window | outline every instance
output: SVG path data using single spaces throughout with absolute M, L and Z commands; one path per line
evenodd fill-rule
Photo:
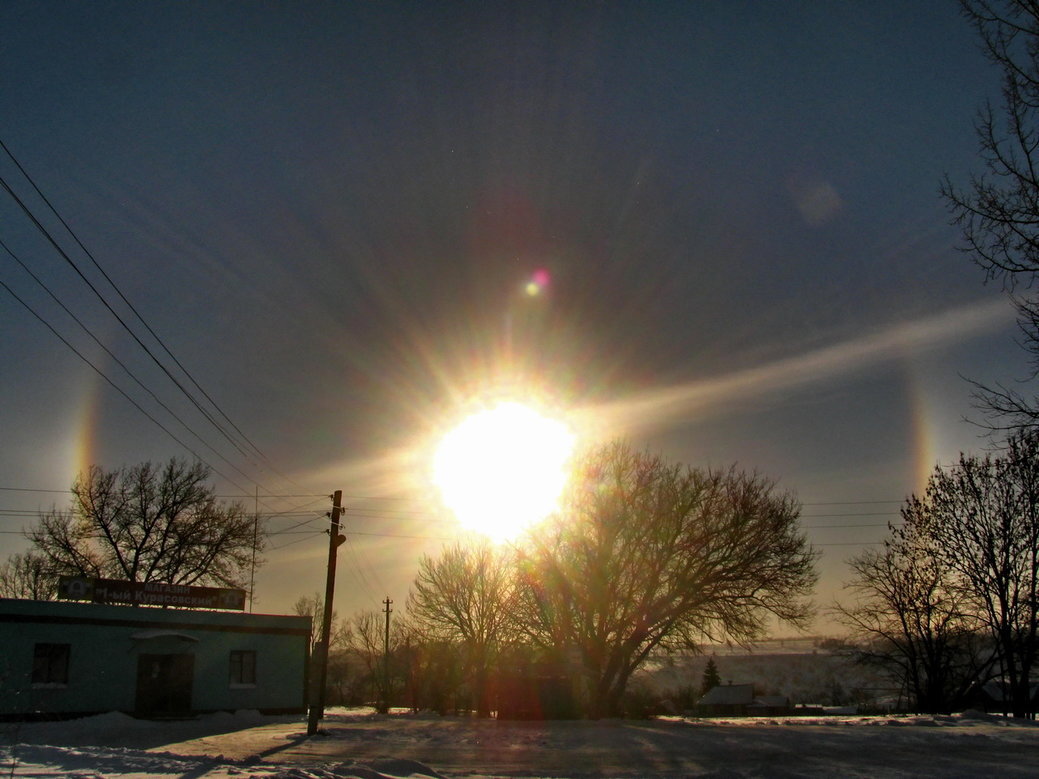
M 36 643 L 34 647 L 32 678 L 33 685 L 66 685 L 68 681 L 68 669 L 70 653 L 70 644 L 42 643 Z
M 251 650 L 231 650 L 230 655 L 230 682 L 231 686 L 240 685 L 254 686 L 256 682 L 256 652 Z

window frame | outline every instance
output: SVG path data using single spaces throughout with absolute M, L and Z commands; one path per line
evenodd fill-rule
M 71 644 L 67 642 L 35 642 L 33 646 L 33 659 L 30 677 L 32 688 L 37 689 L 49 689 L 66 688 L 69 683 L 69 674 L 71 655 Z
M 233 689 L 256 688 L 257 651 L 249 649 L 236 649 L 229 652 L 229 687 Z

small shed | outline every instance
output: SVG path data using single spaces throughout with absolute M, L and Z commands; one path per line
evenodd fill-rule
M 311 618 L 234 612 L 122 606 L 64 602 L 0 599 L 0 717 L 8 719 L 34 717 L 69 717 L 109 711 L 121 711 L 144 717 L 173 717 L 220 710 L 254 709 L 267 713 L 304 712 Z
M 764 695 L 755 697 L 753 701 L 747 708 L 747 714 L 751 716 L 782 716 L 789 715 L 793 713 L 789 698 L 782 695 Z

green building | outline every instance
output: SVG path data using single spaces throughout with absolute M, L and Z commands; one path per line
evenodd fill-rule
M 263 615 L 234 612 L 105 605 L 84 603 L 0 599 L 0 718 L 68 716 L 117 711 L 148 717 L 170 717 L 221 710 L 255 709 L 265 713 L 304 712 L 310 632 L 310 617 Z

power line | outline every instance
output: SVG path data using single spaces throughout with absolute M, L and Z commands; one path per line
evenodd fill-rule
M 267 521 L 278 518 L 302 518 L 301 520 L 280 529 L 267 530 L 264 535 L 273 536 L 291 534 L 298 528 L 325 518 L 328 513 L 302 512 L 287 512 L 289 513 L 260 514 L 259 519 Z M 876 527 L 881 528 L 889 527 L 888 523 L 857 523 L 853 524 L 805 525 L 804 529 L 810 530 L 833 529 L 852 529 Z M 49 511 L 26 509 L 0 509 L 0 518 L 6 517 L 17 518 L 38 518 L 46 515 Z M 428 537 L 426 536 L 403 535 L 399 537 Z M 365 533 L 361 531 L 355 531 L 360 535 L 366 534 L 375 535 L 372 533 Z M 432 539 L 440 536 L 427 536 Z M 452 521 L 444 520 L 445 524 Z
M 861 513 L 847 513 L 825 514 L 802 514 L 800 518 L 827 518 L 850 517 L 868 517 L 891 516 L 901 516 L 901 512 L 863 512 Z
M 344 534 L 346 541 L 344 544 L 344 549 L 347 553 L 352 564 L 351 569 L 365 594 L 369 600 L 375 599 L 377 597 L 374 592 L 362 566 L 364 558 L 359 554 L 350 538 L 349 534 Z M 378 576 L 372 568 L 368 566 L 373 578 L 376 579 L 376 585 L 381 589 L 385 589 L 378 580 Z
M 171 351 L 163 340 L 151 327 L 83 243 L 6 145 L 0 138 L 0 146 L 39 196 L 118 296 L 176 365 L 212 406 L 262 459 L 268 460 L 262 451 L 251 441 L 202 387 Z M 76 272 L 123 327 L 210 422 L 245 456 L 245 452 L 240 449 L 223 428 L 196 400 L 155 356 L 87 278 L 4 180 L 0 176 L 0 183 L 59 253 Z
M 857 505 L 880 504 L 900 504 L 904 502 L 903 500 L 864 500 L 862 501 L 846 501 L 824 502 L 808 502 L 800 504 L 803 506 L 818 506 L 841 505 Z
M 392 497 L 386 496 L 369 496 L 349 495 L 343 494 L 343 500 L 347 499 L 361 501 L 412 501 L 417 500 L 413 497 L 403 496 Z
M 306 512 L 301 511 L 311 505 L 321 500 L 327 499 L 327 496 L 319 495 L 304 503 L 285 510 L 279 511 L 270 510 L 264 515 L 268 518 L 273 518 L 283 516 L 302 516 L 306 513 L 311 513 L 314 511 Z M 293 496 L 265 496 L 266 499 L 291 497 Z M 301 497 L 312 497 L 310 496 L 298 496 Z
M 265 531 L 268 536 L 285 534 L 296 528 L 321 519 L 326 516 L 327 512 L 303 511 L 302 506 L 282 511 L 261 512 L 258 518 L 268 521 L 274 519 L 294 519 L 303 518 L 298 522 L 290 525 L 285 528 Z M 428 515 L 416 514 L 404 517 L 392 515 L 388 516 L 377 513 L 372 513 L 351 511 L 348 515 L 357 518 L 400 520 L 400 519 L 419 520 L 444 524 L 456 524 L 456 520 Z M 879 522 L 870 523 L 826 524 L 807 524 L 802 527 L 807 530 L 832 529 L 848 529 L 874 527 L 884 528 L 901 523 Z M 0 516 L 13 516 L 34 517 L 44 515 L 44 511 L 28 509 L 0 509 Z M 59 493 L 68 491 L 44 490 L 34 490 L 38 492 Z M 835 515 L 833 516 L 873 516 L 872 515 Z M 820 519 L 828 515 L 819 515 Z
M 286 499 L 305 498 L 322 499 L 327 498 L 327 495 L 321 494 L 280 494 L 268 493 L 262 496 L 269 499 L 272 498 Z M 254 494 L 251 493 L 247 494 L 218 494 L 213 497 L 229 499 L 254 499 Z
M 347 512 L 348 517 L 360 518 L 394 520 L 420 520 L 430 522 L 453 524 L 456 520 L 439 517 L 432 514 L 425 514 L 417 512 L 409 516 L 389 515 L 374 512 L 352 510 Z
M 140 380 L 137 375 L 98 338 L 53 292 L 1 239 L 0 247 L 43 289 L 113 361 L 121 367 L 128 376 L 191 435 L 200 443 L 246 479 L 251 479 L 248 475 L 225 457 L 205 440 L 189 425 Z
M 322 515 L 318 516 L 313 516 L 290 526 L 282 530 L 274 531 L 269 531 L 265 534 L 269 536 L 291 534 L 295 529 L 314 522 L 324 519 L 326 515 Z M 301 532 L 311 532 L 309 531 L 298 531 Z
M 232 479 L 209 463 L 146 410 L 142 406 L 120 387 L 89 359 L 80 352 L 51 325 L 4 282 L 0 279 L 0 285 L 58 338 L 75 354 L 107 383 L 125 398 L 146 417 L 198 460 L 208 466 L 216 473 L 232 484 L 240 489 L 245 489 Z
M 288 547 L 301 542 L 309 539 L 305 537 L 287 542 L 283 544 L 271 547 L 271 551 L 277 551 Z M 314 531 L 314 534 L 307 534 L 316 536 L 320 531 Z
M 902 504 L 903 500 L 856 500 L 852 501 L 816 502 L 801 503 L 801 506 L 855 505 L 886 504 Z M 415 497 L 395 497 L 351 495 L 344 494 L 342 498 L 358 501 L 416 501 Z M 267 493 L 262 497 L 271 498 L 304 498 L 327 499 L 328 495 L 321 493 Z M 46 489 L 0 486 L 0 491 L 51 492 L 67 492 L 70 490 L 50 490 Z M 255 497 L 251 491 L 241 493 L 218 494 L 214 497 L 249 499 Z M 403 510 L 372 508 L 367 510 L 377 512 L 399 512 L 410 513 Z M 802 515 L 805 516 L 856 516 L 860 514 L 823 514 L 821 515 Z M 879 512 L 864 515 L 884 515 L 896 512 Z
M 61 494 L 62 493 L 71 493 L 71 489 L 49 489 L 0 486 L 0 491 L 32 492 Z M 283 494 L 267 493 L 261 497 L 269 499 L 308 498 L 320 499 L 327 498 L 327 495 L 319 494 Z M 229 499 L 233 498 L 246 499 L 251 499 L 255 496 L 251 493 L 234 494 L 217 494 L 213 497 Z
M 71 494 L 71 489 L 59 490 L 28 488 L 4 487 L 0 485 L 0 491 L 7 491 L 30 492 L 38 493 Z
M 804 529 L 842 529 L 855 528 L 878 527 L 889 527 L 889 523 L 855 523 L 857 524 L 835 525 L 806 525 Z
M 172 352 L 164 341 L 137 310 L 62 216 L 6 145 L 0 139 L 0 146 L 32 188 L 42 200 L 109 285 L 166 354 L 215 410 L 262 460 L 270 471 L 288 483 L 292 483 L 291 479 L 278 472 L 269 459 L 229 416 Z M 0 183 L 35 227 L 91 290 L 97 298 L 148 356 L 235 450 L 248 460 L 252 459 L 224 427 L 173 374 L 110 304 L 104 296 L 82 271 L 4 178 L 0 175 Z M 224 457 L 181 420 L 173 415 L 195 437 L 246 479 L 258 483 Z M 241 485 L 231 479 L 226 480 L 241 490 Z M 197 456 L 190 448 L 185 447 L 188 451 Z
M 344 509 L 355 515 L 368 514 L 379 516 L 410 518 L 412 517 L 423 518 L 430 516 L 428 511 L 416 509 L 412 510 L 394 509 L 384 509 L 373 507 L 349 507 Z
M 381 537 L 392 538 L 413 539 L 436 540 L 451 541 L 456 540 L 452 537 L 402 534 L 384 533 L 361 531 L 341 531 L 347 535 Z
M 199 402 L 155 355 L 137 334 L 115 310 L 96 287 L 61 247 L 45 227 L 35 216 L 2 176 L 0 176 L 0 186 L 11 196 L 37 228 L 65 261 L 66 261 L 122 327 L 200 412 L 243 457 L 247 457 L 245 451 Z M 36 313 L 37 318 L 42 318 Z M 236 487 L 242 488 L 235 483 Z M 54 332 L 54 328 L 49 328 Z

